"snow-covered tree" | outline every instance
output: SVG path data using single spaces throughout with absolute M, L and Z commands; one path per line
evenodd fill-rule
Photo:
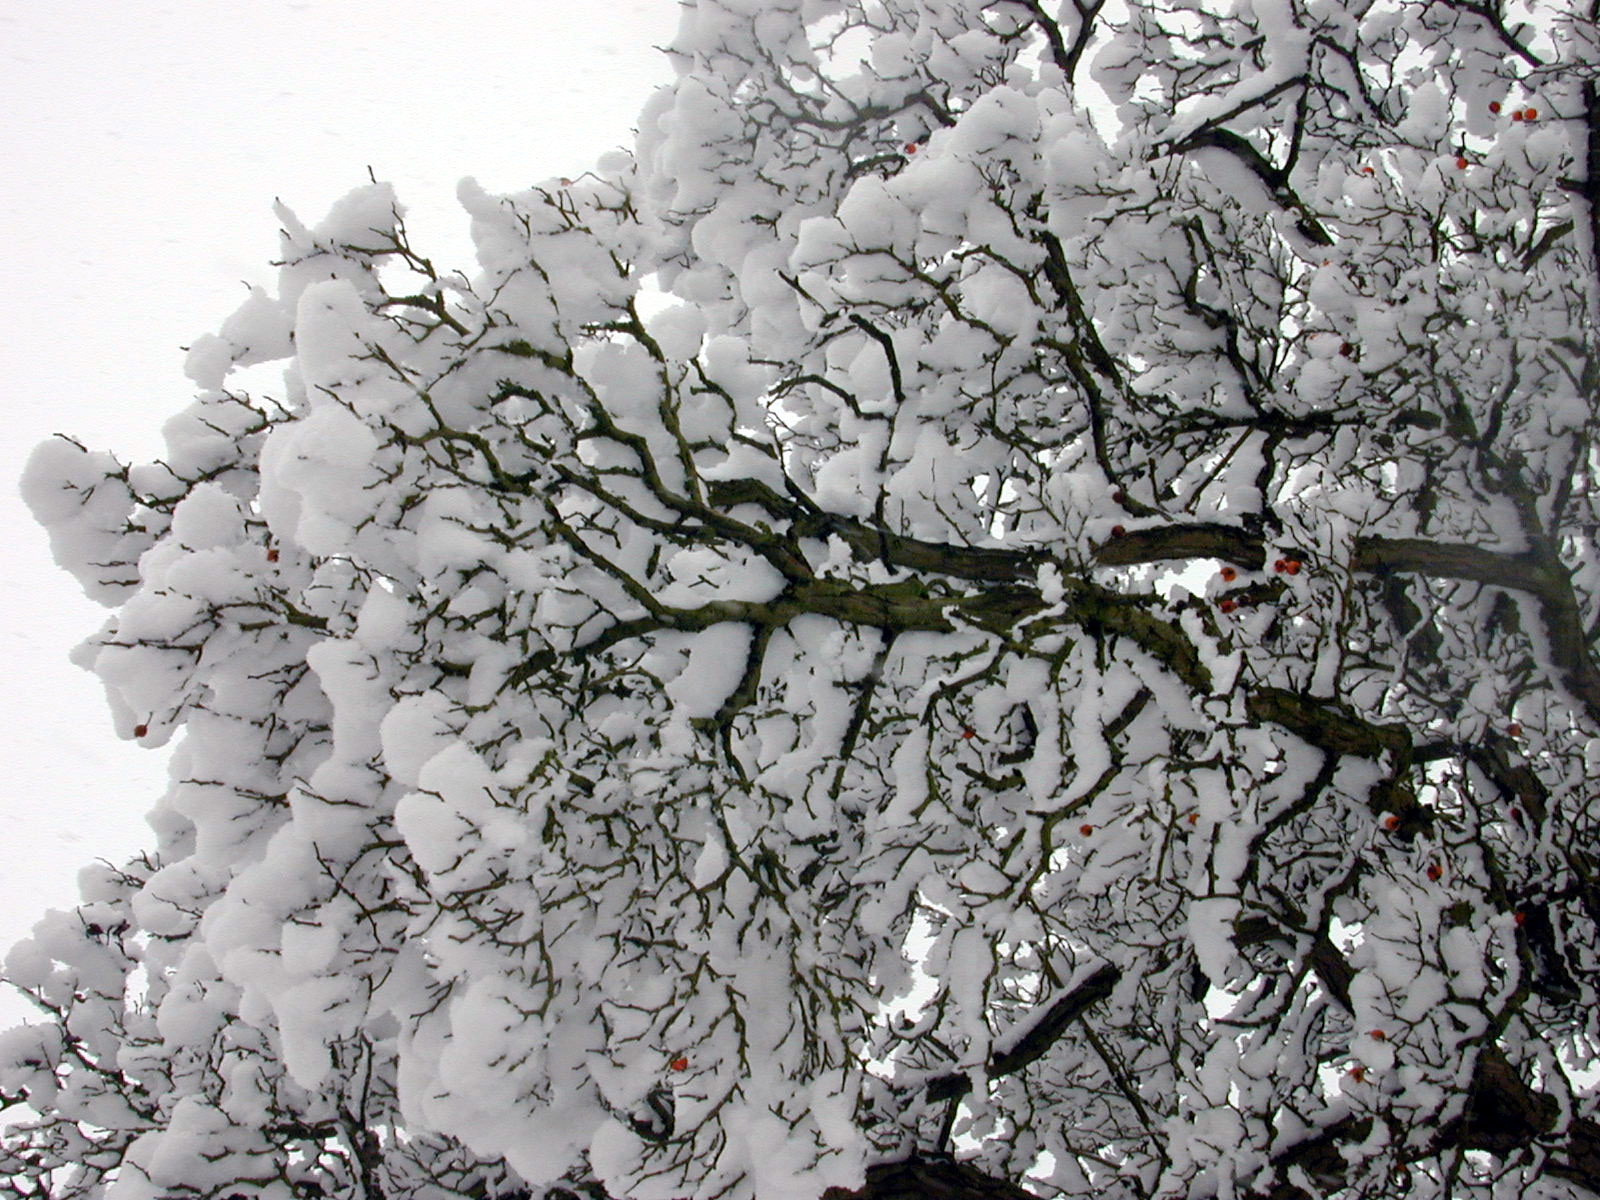
M 166 425 L 166 457 L 137 467 L 63 438 L 37 451 L 23 486 L 63 561 L 113 614 L 84 650 L 127 737 L 177 746 L 148 855 L 84 872 L 82 906 L 47 916 L 4 966 L 47 1018 L 0 1037 L 0 1092 L 21 1111 L 0 1158 L 12 1195 L 70 1200 L 473 1200 L 550 1195 L 797 1200 L 832 1194 L 1067 1197 L 1556 1196 L 1600 1193 L 1600 655 L 1600 29 L 1592 2 L 1527 0 L 693 0 L 671 51 L 679 76 L 645 107 L 635 150 L 511 196 L 462 185 L 480 260 L 473 275 L 439 269 L 409 242 L 390 188 L 362 187 L 313 228 L 284 211 L 280 278 L 189 352 L 197 399 Z

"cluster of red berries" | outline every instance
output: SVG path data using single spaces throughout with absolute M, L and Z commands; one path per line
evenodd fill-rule
M 1248 606 L 1250 601 L 1248 596 L 1226 596 L 1217 601 L 1218 610 L 1230 614 L 1240 608 Z M 1299 575 L 1303 565 L 1299 559 L 1280 558 L 1275 561 L 1273 568 L 1275 572 L 1282 574 Z M 1239 576 L 1238 570 L 1232 566 L 1223 566 L 1219 571 L 1220 578 L 1226 583 L 1231 583 L 1237 580 Z M 1113 536 L 1119 536 L 1117 529 L 1113 529 Z
M 1351 1065 L 1347 1073 L 1349 1078 L 1358 1083 L 1364 1081 L 1368 1069 L 1360 1063 Z M 1387 1041 L 1387 1035 L 1381 1028 L 1369 1031 L 1369 1037 L 1377 1041 Z
M 1224 597 L 1218 601 L 1218 608 L 1225 613 L 1231 613 L 1246 603 L 1245 599 L 1237 597 Z M 1233 583 L 1238 577 L 1238 570 L 1232 566 L 1224 565 L 1219 571 L 1220 578 L 1226 583 Z
M 1514 110 L 1511 114 L 1511 119 L 1515 122 L 1531 123 L 1538 118 L 1538 109 L 1530 106 L 1526 108 Z M 1470 164 L 1468 157 L 1464 154 L 1459 154 L 1455 160 L 1455 164 L 1458 169 L 1465 170 Z M 1489 112 L 1496 114 L 1501 112 L 1502 106 L 1497 100 L 1488 104 Z M 1370 167 L 1366 170 L 1370 174 Z
M 1301 560 L 1286 557 L 1275 560 L 1273 571 L 1281 574 L 1298 575 L 1304 566 Z M 1226 596 L 1218 600 L 1217 606 L 1223 613 L 1231 613 L 1250 604 L 1250 599 L 1246 596 Z M 1226 583 L 1231 583 L 1237 580 L 1239 576 L 1238 570 L 1232 566 L 1223 566 L 1219 571 L 1220 578 Z M 1121 536 L 1120 527 L 1115 527 L 1112 532 L 1114 536 Z

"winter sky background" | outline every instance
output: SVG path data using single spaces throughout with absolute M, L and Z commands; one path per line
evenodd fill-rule
M 59 431 L 132 462 L 160 455 L 160 425 L 191 398 L 180 347 L 221 324 L 255 283 L 273 285 L 277 197 L 310 224 L 371 171 L 397 186 L 414 244 L 443 268 L 474 265 L 454 185 L 467 174 L 495 192 L 584 171 L 605 150 L 631 142 L 631 126 L 648 93 L 672 75 L 660 52 L 677 27 L 677 0 L 152 0 L 55 4 L 0 0 L 0 229 L 4 234 L 0 321 L 0 511 L 5 536 L 0 583 L 0 762 L 0 954 L 46 909 L 75 903 L 77 869 L 98 856 L 117 862 L 151 843 L 143 818 L 164 787 L 166 755 L 118 738 L 97 681 L 66 658 L 106 617 L 51 560 L 45 538 L 18 497 L 16 482 L 33 445 Z M 0 995 L 0 1028 L 22 1018 L 28 1008 Z

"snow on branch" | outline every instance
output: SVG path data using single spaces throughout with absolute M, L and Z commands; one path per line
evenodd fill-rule
M 46 916 L 3 965 L 41 1019 L 0 1036 L 5 1186 L 20 1200 L 806 1200 L 810 1198 L 1537 1197 L 1599 1192 L 1600 816 L 1593 789 L 1600 736 L 1600 376 L 1595 19 L 1575 9 L 1139 0 L 1126 4 L 692 0 L 633 149 L 507 196 L 461 186 L 479 267 L 445 271 L 412 244 L 392 188 L 373 182 L 310 225 L 284 209 L 279 275 L 189 353 L 196 396 L 165 425 L 167 453 L 138 465 L 63 438 L 37 450 L 22 485 L 61 562 L 110 613 L 77 657 L 102 680 L 124 737 L 177 748 L 147 854 L 84 871 L 80 906 Z M 235 369 L 272 363 L 282 385 L 246 394 Z

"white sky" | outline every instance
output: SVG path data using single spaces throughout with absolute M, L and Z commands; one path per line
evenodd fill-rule
M 73 904 L 77 868 L 97 857 L 120 860 L 148 843 L 143 817 L 163 788 L 165 756 L 117 739 L 96 680 L 65 661 L 69 649 L 96 629 L 104 615 L 50 559 L 45 539 L 16 495 L 16 482 L 31 447 L 58 430 L 129 461 L 159 454 L 159 426 L 190 399 L 180 346 L 218 326 L 254 283 L 272 284 L 277 225 L 270 206 L 276 196 L 310 222 L 372 171 L 398 187 L 414 243 L 441 266 L 471 266 L 465 219 L 454 203 L 455 182 L 469 173 L 491 190 L 511 190 L 552 176 L 580 174 L 605 149 L 630 142 L 633 119 L 651 89 L 671 77 L 661 46 L 676 30 L 677 0 L 147 0 L 72 4 L 0 0 L 0 234 L 4 235 L 0 320 L 0 518 L 7 533 L 0 583 L 0 762 L 0 951 L 25 934 L 42 909 Z M 27 1011 L 0 995 L 0 1028 Z

